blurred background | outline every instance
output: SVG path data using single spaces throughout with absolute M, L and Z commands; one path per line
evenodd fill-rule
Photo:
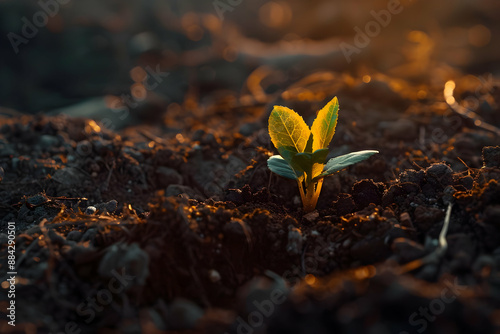
M 28 113 L 65 114 L 93 118 L 106 127 L 117 129 L 139 122 L 168 122 L 169 116 L 210 105 L 252 105 L 269 102 L 268 95 L 278 92 L 310 74 L 325 71 L 341 72 L 368 82 L 375 72 L 425 85 L 437 80 L 445 81 L 458 72 L 480 75 L 498 72 L 500 52 L 500 3 L 494 0 L 394 1 L 348 1 L 188 0 L 99 0 L 80 1 L 76 0 L 1 0 L 0 5 L 0 104 L 4 113 Z

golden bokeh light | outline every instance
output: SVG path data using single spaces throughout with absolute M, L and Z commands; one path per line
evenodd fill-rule
M 376 268 L 372 265 L 367 265 L 369 266 L 361 267 L 355 270 L 354 274 L 357 279 L 364 279 L 372 277 L 376 274 Z
M 489 44 L 491 39 L 491 32 L 488 28 L 483 25 L 479 25 L 481 24 L 475 26 L 468 30 L 468 40 L 470 44 L 476 47 L 481 47 L 485 46 Z
M 315 281 L 316 283 L 316 278 L 315 276 L 311 274 L 307 274 L 304 279 L 305 279 L 305 282 L 310 285 L 314 285 Z
M 194 41 L 199 41 L 203 38 L 204 34 L 204 32 L 202 28 L 198 25 L 190 25 L 186 30 L 186 34 L 188 37 L 190 39 Z
M 136 66 L 130 70 L 130 76 L 133 81 L 137 83 L 143 82 L 146 79 L 147 75 L 146 71 L 141 67 L 140 66 Z
M 450 80 L 445 83 L 445 90 L 447 91 L 451 91 L 451 93 L 452 93 L 456 86 L 455 82 L 451 80 Z
M 417 94 L 418 99 L 425 99 L 427 96 L 427 92 L 424 90 L 419 90 Z
M 113 95 L 107 95 L 104 97 L 104 101 L 107 107 L 108 108 L 112 109 L 116 109 L 120 108 L 123 104 L 122 100 L 118 97 Z
M 89 120 L 87 124 L 88 125 L 88 129 L 85 130 L 92 130 L 90 131 L 85 131 L 89 133 L 92 131 L 96 132 L 100 132 L 101 130 L 100 126 L 93 120 Z
M 178 134 L 175 136 L 177 140 L 181 143 L 183 143 L 185 140 L 182 134 L 178 133 L 180 134 Z
M 293 15 L 292 11 L 290 7 L 286 2 L 282 1 L 276 2 L 272 1 L 265 4 L 260 8 L 259 13 L 259 17 L 262 23 L 267 26 L 273 28 L 278 28 L 283 27 L 289 24 L 291 20 Z
M 203 26 L 207 29 L 213 33 L 216 33 L 220 31 L 222 27 L 222 24 L 220 20 L 215 16 L 211 14 L 208 14 L 203 17 Z
M 445 83 L 444 92 L 444 96 L 447 104 L 448 103 L 450 105 L 454 104 L 456 101 L 453 95 L 454 90 L 456 86 L 455 82 L 452 80 L 450 80 Z
M 194 41 L 198 41 L 202 39 L 204 35 L 204 31 L 201 27 L 199 22 L 200 20 L 198 15 L 192 12 L 188 12 L 182 17 L 181 21 L 181 25 L 185 32 L 187 37 L 192 40 Z
M 409 41 L 416 43 L 423 43 L 427 42 L 429 38 L 427 34 L 421 31 L 414 30 L 409 33 L 408 33 L 407 37 Z
M 136 83 L 132 85 L 130 90 L 131 92 L 131 94 L 135 99 L 140 101 L 145 99 L 147 95 L 147 93 L 146 89 L 144 85 L 140 83 Z

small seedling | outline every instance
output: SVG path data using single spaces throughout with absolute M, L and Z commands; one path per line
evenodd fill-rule
M 337 97 L 334 97 L 325 107 L 320 110 L 310 130 L 301 116 L 289 108 L 275 105 L 269 119 L 269 132 L 273 143 L 280 155 L 271 156 L 267 162 L 268 168 L 273 172 L 281 176 L 297 181 L 305 213 L 315 209 L 321 190 L 324 177 L 337 172 L 353 164 L 363 161 L 379 151 L 367 150 L 355 152 L 333 158 L 326 162 L 329 151 L 328 146 L 334 135 L 337 122 L 339 106 Z

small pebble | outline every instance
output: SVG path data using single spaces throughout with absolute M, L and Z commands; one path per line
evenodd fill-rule
M 302 245 L 303 241 L 302 234 L 300 230 L 290 225 L 289 227 L 288 238 L 288 243 L 286 249 L 289 254 L 293 255 L 297 255 L 301 253 L 302 249 Z
M 425 247 L 422 245 L 412 240 L 405 238 L 398 238 L 393 241 L 392 246 L 393 251 L 397 254 L 399 258 L 402 263 L 406 263 L 423 257 L 426 253 Z
M 411 228 L 413 227 L 413 223 L 411 217 L 408 212 L 402 212 L 400 216 L 400 221 L 401 225 L 407 227 Z
M 49 135 L 42 135 L 38 140 L 38 146 L 42 148 L 42 149 L 46 149 L 46 150 L 52 147 L 56 147 L 59 143 L 59 139 L 57 137 Z
M 427 181 L 435 185 L 439 184 L 444 185 L 450 185 L 453 181 L 453 170 L 447 165 L 443 163 L 436 163 L 427 168 L 426 173 Z
M 66 237 L 67 240 L 72 241 L 78 242 L 81 238 L 83 234 L 81 231 L 77 231 L 75 230 L 70 232 L 69 232 L 67 236 Z
M 304 215 L 303 218 L 307 221 L 312 223 L 313 222 L 319 217 L 319 215 L 318 211 L 313 211 L 309 213 Z
M 351 240 L 350 239 L 346 239 L 343 243 L 342 245 L 344 248 L 348 248 L 351 244 Z
M 117 202 L 116 200 L 112 200 L 107 202 L 96 204 L 95 206 L 96 210 L 98 210 L 104 213 L 105 212 L 111 213 L 116 210 L 117 206 Z
M 106 203 L 105 202 L 105 207 L 107 211 L 108 212 L 112 212 L 116 210 L 117 206 L 117 202 L 116 200 L 112 200 L 110 201 Z
M 212 283 L 216 283 L 216 282 L 220 281 L 221 277 L 218 271 L 213 269 L 211 269 L 208 274 L 209 278 Z
M 97 211 L 96 207 L 92 206 L 90 206 L 86 208 L 85 213 L 85 214 L 90 215 L 96 214 L 94 213 Z
M 311 236 L 319 236 L 320 234 L 317 230 L 313 230 L 312 232 L 311 230 Z

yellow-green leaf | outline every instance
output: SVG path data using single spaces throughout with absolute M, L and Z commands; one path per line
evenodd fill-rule
M 311 130 L 313 135 L 313 152 L 320 149 L 327 148 L 332 139 L 334 135 L 337 122 L 338 115 L 339 105 L 337 97 L 334 97 L 325 107 L 320 110 L 316 118 L 313 123 Z
M 292 159 L 291 165 L 295 167 L 297 170 L 302 171 L 306 174 L 308 180 L 311 180 L 322 173 L 323 171 L 325 161 L 328 154 L 328 149 L 321 149 L 311 153 L 307 152 L 299 153 L 295 154 Z
M 313 163 L 315 164 L 312 167 L 311 180 L 318 176 L 322 173 L 324 168 L 324 164 Z
M 322 173 L 323 171 L 325 161 L 328 154 L 328 149 L 324 148 L 326 149 L 320 149 L 314 152 L 312 158 L 312 162 L 313 162 L 311 178 L 314 178 Z
M 302 117 L 289 108 L 281 106 L 275 106 L 271 113 L 269 120 L 269 132 L 273 143 L 283 157 L 287 162 L 291 163 L 291 158 L 297 153 L 304 152 L 310 134 L 310 130 Z

